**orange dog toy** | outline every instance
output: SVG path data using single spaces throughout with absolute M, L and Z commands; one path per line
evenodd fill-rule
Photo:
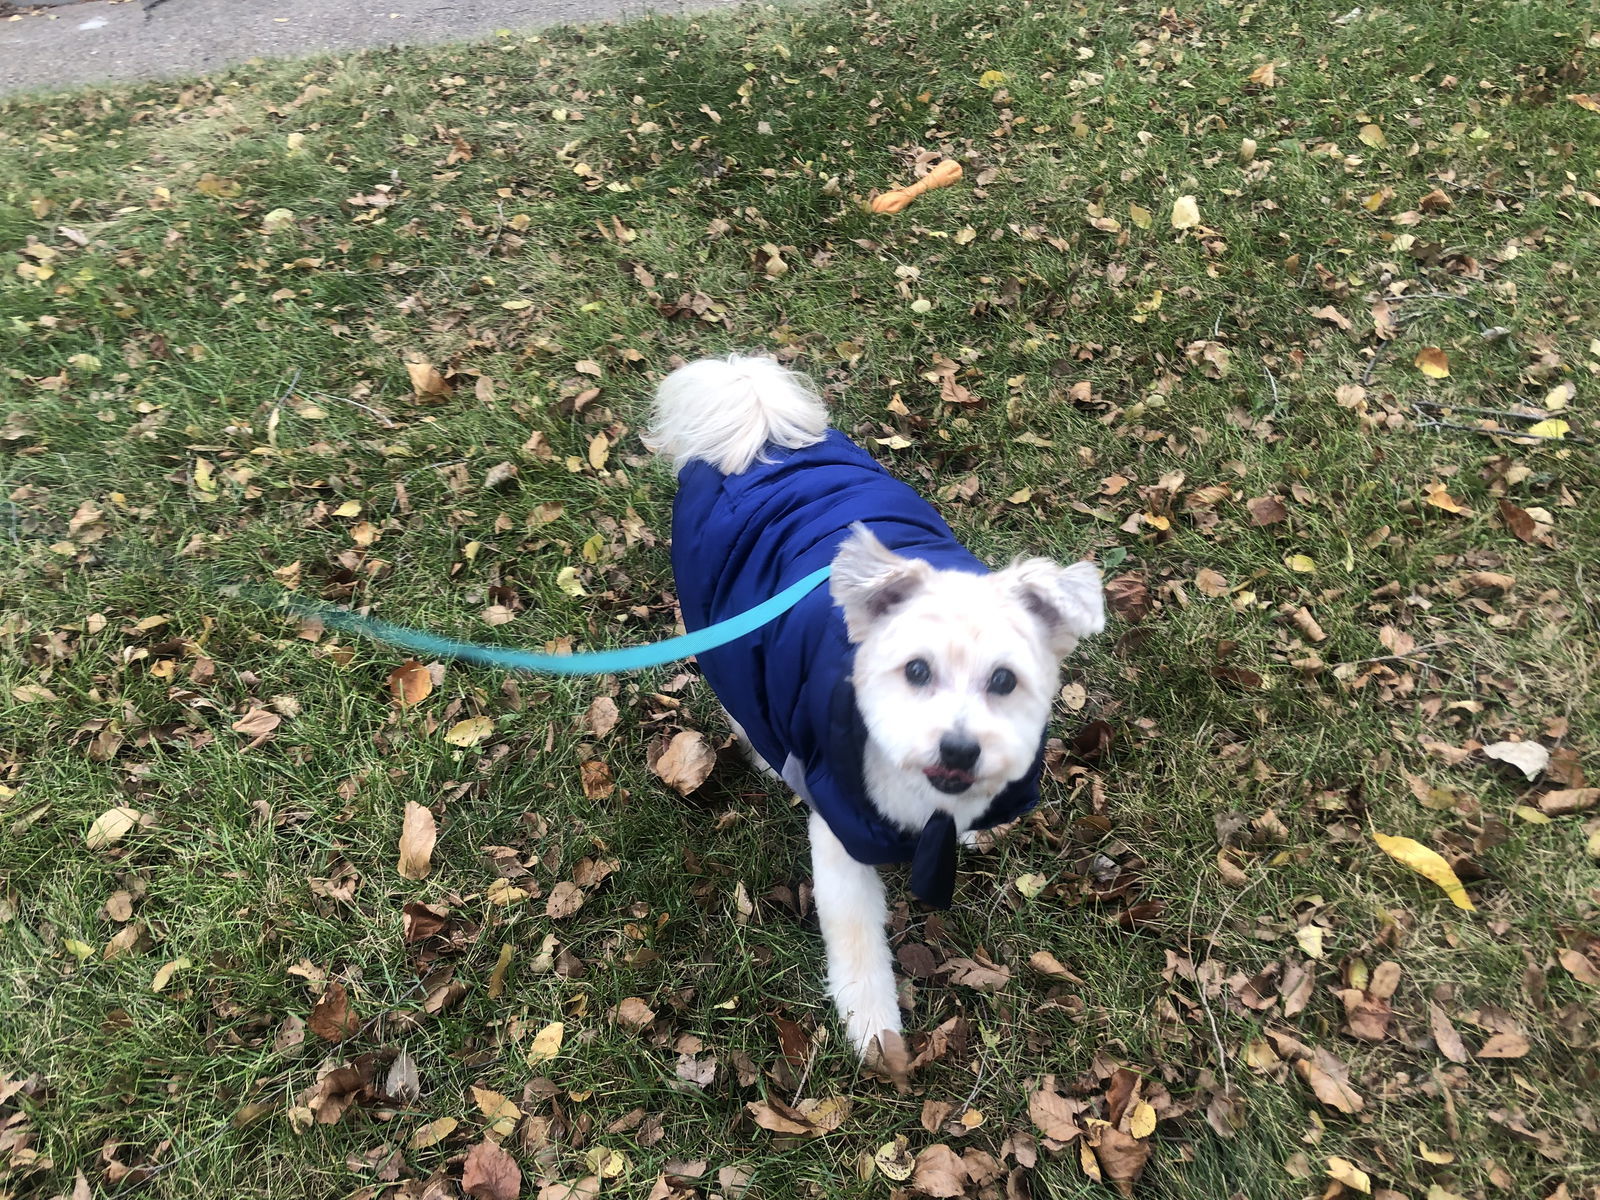
M 944 160 L 934 167 L 921 179 L 906 187 L 888 191 L 878 196 L 870 203 L 870 211 L 877 214 L 891 214 L 901 212 L 915 199 L 925 192 L 951 186 L 961 179 L 963 172 L 960 163 L 953 160 Z

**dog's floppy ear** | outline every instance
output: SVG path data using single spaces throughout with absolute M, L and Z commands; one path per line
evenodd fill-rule
M 1101 632 L 1105 624 L 1105 608 L 1100 573 L 1094 564 L 1084 561 L 1063 567 L 1048 559 L 1035 558 L 1016 561 L 1000 574 L 1000 578 L 1045 628 L 1052 651 L 1060 658 L 1069 654 L 1081 639 Z
M 902 603 L 927 583 L 931 570 L 926 562 L 897 555 L 891 551 L 864 525 L 858 522 L 852 526 L 852 533 L 839 547 L 833 560 L 830 590 L 834 601 L 843 609 L 850 641 L 859 644 L 873 624 Z

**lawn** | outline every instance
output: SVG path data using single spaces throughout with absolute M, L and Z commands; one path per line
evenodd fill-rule
M 909 1 L 732 13 L 242 68 L 205 80 L 0 103 L 0 1196 L 298 1197 L 849 1196 L 1572 1198 L 1600 1195 L 1600 790 L 1600 631 L 1595 400 L 1600 380 L 1600 36 L 1556 0 L 1492 4 L 1087 6 Z M 930 916 L 890 882 L 914 1076 L 905 1094 L 855 1065 L 824 999 L 801 816 L 785 792 L 743 767 L 692 664 L 613 679 L 550 680 L 426 662 L 272 610 L 280 592 L 505 646 L 599 648 L 669 637 L 676 623 L 667 549 L 673 483 L 638 441 L 651 387 L 679 357 L 755 348 L 811 374 L 843 427 L 931 497 L 979 554 L 1094 557 L 1107 576 L 1114 621 L 1065 671 L 1043 808 L 968 856 L 954 910 Z M 651 767 L 682 732 L 719 751 L 709 779 L 682 795 Z M 1416 839 L 1452 867 L 1472 910 L 1380 848 L 1374 834 Z M 862 207 L 947 157 L 966 177 L 889 217 Z M 402 823 L 437 826 L 425 879 L 398 872 Z

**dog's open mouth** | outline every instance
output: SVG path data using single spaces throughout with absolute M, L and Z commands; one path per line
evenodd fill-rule
M 924 768 L 924 774 L 934 788 L 944 794 L 960 794 L 972 786 L 975 781 L 974 775 L 969 771 L 940 766 Z

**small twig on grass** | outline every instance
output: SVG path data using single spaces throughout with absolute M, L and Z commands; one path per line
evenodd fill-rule
M 1535 422 L 1550 419 L 1548 414 L 1536 412 L 1523 412 L 1489 409 L 1437 401 L 1422 400 L 1413 402 L 1413 406 L 1435 411 L 1472 414 Z
M 338 402 L 344 403 L 367 412 L 374 417 L 386 428 L 396 428 L 397 424 L 394 420 L 382 412 L 349 398 L 316 389 L 309 388 L 304 390 L 309 394 Z
M 1261 368 L 1271 388 L 1273 404 L 1276 409 L 1279 403 L 1279 392 L 1274 375 L 1264 362 Z
M 1413 408 L 1418 420 L 1418 427 L 1425 429 L 1447 429 L 1468 432 L 1484 436 L 1498 436 L 1546 441 L 1557 441 L 1585 445 L 1590 444 L 1589 439 L 1569 434 L 1542 434 L 1499 426 L 1488 427 L 1468 425 L 1440 420 L 1414 402 Z

